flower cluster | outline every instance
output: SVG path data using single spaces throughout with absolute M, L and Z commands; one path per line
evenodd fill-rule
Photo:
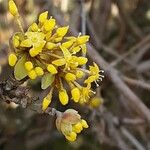
M 86 103 L 90 97 L 94 93 L 91 89 L 91 83 L 99 80 L 103 76 L 99 74 L 100 70 L 96 63 L 89 67 L 89 70 L 83 69 L 82 66 L 86 64 L 88 60 L 88 58 L 78 55 L 82 53 L 86 53 L 86 43 L 89 39 L 89 35 L 85 35 L 76 37 L 73 36 L 69 37 L 66 36 L 69 28 L 68 26 L 61 27 L 57 27 L 56 21 L 53 17 L 48 18 L 48 13 L 47 11 L 40 14 L 38 20 L 38 24 L 34 22 L 28 29 L 25 33 L 19 32 L 15 34 L 12 39 L 12 44 L 15 51 L 9 55 L 9 62 L 10 66 L 14 66 L 14 74 L 17 80 L 21 80 L 27 76 L 31 79 L 36 79 L 37 77 L 41 77 L 42 89 L 45 89 L 50 86 L 52 87 L 48 95 L 44 98 L 43 103 L 43 111 L 47 108 L 50 103 L 52 98 L 52 94 L 54 87 L 58 90 L 59 94 L 59 99 L 62 105 L 68 104 L 69 98 L 68 94 L 63 84 L 66 83 L 69 85 L 71 92 L 72 100 L 75 102 Z M 18 11 L 14 4 L 12 0 L 9 0 L 9 9 L 12 15 L 16 17 L 19 16 Z M 86 76 L 84 75 L 88 76 L 84 83 L 83 87 L 76 81 Z
M 72 36 L 67 36 L 69 26 L 60 27 L 56 24 L 56 20 L 52 17 L 49 18 L 48 11 L 41 13 L 38 18 L 38 22 L 32 23 L 26 31 L 24 31 L 20 20 L 20 16 L 17 8 L 13 0 L 9 0 L 9 12 L 13 15 L 17 22 L 21 31 L 14 34 L 11 40 L 11 49 L 14 50 L 9 56 L 8 60 L 10 66 L 14 67 L 14 75 L 17 80 L 28 79 L 34 80 L 38 78 L 41 80 L 41 88 L 46 90 L 49 86 L 50 91 L 44 98 L 42 102 L 42 110 L 45 111 L 51 103 L 54 90 L 58 90 L 59 99 L 62 105 L 68 104 L 70 98 L 77 103 L 83 104 L 88 102 L 90 97 L 95 93 L 91 88 L 91 83 L 94 82 L 97 84 L 97 81 L 102 80 L 103 76 L 99 73 L 104 71 L 101 71 L 98 66 L 94 61 L 93 65 L 89 66 L 89 69 L 84 69 L 88 59 L 82 55 L 86 53 L 86 44 L 89 40 L 89 36 L 80 34 L 76 37 Z M 86 121 L 81 119 L 80 115 L 74 110 L 67 110 L 62 116 L 57 119 L 57 126 L 59 130 L 63 133 L 68 140 L 73 141 L 76 139 L 76 135 L 84 128 L 88 127 Z M 81 86 L 79 81 L 83 81 Z M 69 99 L 69 94 L 71 96 Z
M 72 141 L 72 142 L 76 140 L 77 136 L 77 134 L 79 134 L 84 128 L 88 128 L 89 127 L 87 123 L 84 119 L 81 119 L 81 117 L 76 110 L 73 109 L 69 109 L 67 110 L 63 113 L 58 115 L 58 116 L 56 120 L 56 126 L 59 131 L 65 136 L 67 140 Z

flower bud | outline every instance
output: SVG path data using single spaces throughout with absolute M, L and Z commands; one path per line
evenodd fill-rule
M 8 59 L 9 63 L 10 66 L 14 66 L 16 64 L 17 60 L 17 58 L 15 54 L 10 54 Z
M 9 5 L 8 3 L 9 7 L 9 11 L 14 17 L 18 15 L 19 15 L 18 12 L 17 6 L 16 5 L 14 1 L 13 0 L 9 0 Z
M 69 99 L 68 96 L 68 95 L 65 89 L 61 90 L 59 92 L 59 99 L 63 106 L 64 105 L 68 104 Z

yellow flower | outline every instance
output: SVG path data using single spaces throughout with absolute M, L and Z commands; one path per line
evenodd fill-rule
M 15 54 L 10 54 L 8 59 L 10 67 L 11 66 L 15 66 L 16 62 L 17 62 L 17 58 Z
M 13 0 L 9 0 L 9 12 L 14 16 L 20 15 L 18 13 L 18 11 L 17 7 Z
M 83 82 L 86 83 L 91 83 L 95 81 L 95 82 L 100 79 L 100 75 L 102 78 L 103 76 L 99 74 L 100 70 L 97 64 L 96 63 L 92 63 L 94 64 L 94 66 L 90 66 L 89 71 L 91 72 L 89 74 L 91 75 Z
M 82 104 L 87 103 L 91 95 L 95 93 L 91 90 L 91 84 L 89 84 L 85 87 L 82 87 L 80 91 L 81 91 L 81 95 L 80 102 Z
M 44 33 L 40 32 L 29 32 L 31 31 L 27 32 L 24 34 L 28 37 L 27 38 L 30 42 L 32 46 L 36 48 L 36 47 L 40 47 L 43 48 L 46 42 L 44 39 L 45 37 Z
M 80 98 L 80 92 L 79 88 L 76 87 L 71 90 L 72 99 L 76 102 L 78 102 Z
M 51 64 L 50 63 L 47 67 L 47 70 L 52 74 L 57 74 L 58 72 L 55 66 Z
M 33 69 L 33 65 L 31 61 L 27 61 L 25 64 L 25 68 L 27 71 L 31 71 Z
M 63 89 L 59 91 L 59 99 L 62 105 L 64 105 L 68 104 L 69 98 L 66 90 L 64 89 Z

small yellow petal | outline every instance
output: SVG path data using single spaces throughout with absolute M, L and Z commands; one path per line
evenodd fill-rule
M 66 48 L 67 48 L 67 49 L 71 47 L 74 41 L 72 40 L 65 42 L 61 45 Z
M 73 128 L 76 133 L 80 133 L 83 129 L 82 124 L 79 122 L 73 126 Z
M 18 13 L 18 11 L 17 7 L 13 0 L 9 0 L 9 5 L 8 3 L 9 7 L 9 12 L 14 16 L 20 15 Z
M 18 47 L 20 43 L 19 41 L 19 37 L 18 36 L 14 36 L 13 38 L 13 42 L 12 40 L 14 47 Z
M 14 66 L 16 64 L 17 60 L 17 58 L 15 54 L 10 54 L 8 59 L 9 63 L 10 66 Z
M 38 30 L 38 25 L 35 23 L 34 23 L 28 28 L 32 31 L 37 32 Z
M 30 70 L 32 71 L 28 72 L 28 75 L 30 79 L 36 79 L 37 75 L 35 71 L 36 70 Z
M 31 61 L 27 61 L 25 64 L 25 68 L 27 71 L 31 71 L 33 69 L 33 65 Z
M 47 42 L 46 47 L 47 49 L 51 50 L 55 48 L 56 46 L 56 44 L 51 42 Z
M 62 105 L 64 105 L 68 104 L 69 99 L 68 96 L 68 95 L 65 89 L 61 90 L 59 92 L 59 99 Z
M 58 71 L 57 70 L 55 66 L 51 64 L 50 63 L 47 67 L 47 70 L 52 74 L 57 74 Z
M 76 76 L 72 73 L 68 73 L 65 75 L 65 79 L 68 81 L 72 81 L 76 80 Z
M 63 59 L 58 59 L 54 61 L 52 61 L 52 65 L 53 64 L 57 66 L 60 66 L 65 65 L 66 62 L 65 59 L 61 58 Z
M 72 99 L 76 102 L 78 102 L 80 98 L 80 90 L 76 87 L 77 88 L 73 88 L 71 91 Z
M 65 36 L 68 31 L 69 27 L 70 26 L 65 26 L 67 27 L 61 27 L 56 30 L 56 34 L 59 36 L 57 37 L 61 37 Z
M 41 13 L 39 17 L 39 21 L 42 25 L 47 19 L 48 15 L 48 11 L 44 11 L 46 12 Z
M 88 40 L 89 42 L 89 36 L 87 35 L 83 35 L 85 36 L 81 36 L 77 38 L 77 43 L 78 45 L 85 44 Z
M 71 142 L 75 141 L 77 137 L 77 134 L 75 132 L 71 132 L 69 136 L 67 135 L 65 136 L 67 140 L 69 140 Z
M 43 69 L 40 67 L 35 67 L 35 71 L 38 76 L 42 76 L 44 73 Z
M 50 31 L 55 27 L 56 21 L 55 19 L 48 19 L 50 20 L 46 20 L 44 24 L 44 29 L 46 32 Z
M 86 121 L 87 120 L 82 119 L 81 122 L 83 128 L 88 128 L 89 127 Z

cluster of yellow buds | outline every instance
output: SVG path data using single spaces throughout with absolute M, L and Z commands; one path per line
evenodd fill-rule
M 84 119 L 81 119 L 81 117 L 76 110 L 72 109 L 67 109 L 65 112 L 58 115 L 56 121 L 56 126 L 59 131 L 64 135 L 66 139 L 72 142 L 76 140 L 77 136 L 77 134 L 79 134 L 84 128 L 88 128 L 89 127 L 87 123 Z
M 66 105 L 69 101 L 69 97 L 67 92 L 63 84 L 64 82 L 68 84 L 70 88 L 72 99 L 74 102 L 85 103 L 87 102 L 91 95 L 95 94 L 91 89 L 91 83 L 97 81 L 103 77 L 103 76 L 98 73 L 101 71 L 95 62 L 93 66 L 89 66 L 89 70 L 83 68 L 82 66 L 86 64 L 88 60 L 86 57 L 81 56 L 80 57 L 81 53 L 86 53 L 86 43 L 89 39 L 89 35 L 85 35 L 76 37 L 70 36 L 72 37 L 67 37 L 66 35 L 68 31 L 69 27 L 68 26 L 62 27 L 57 27 L 56 21 L 53 17 L 48 18 L 48 11 L 39 14 L 38 24 L 34 22 L 28 29 L 26 32 L 18 32 L 14 35 L 12 39 L 12 44 L 14 49 L 14 53 L 9 54 L 9 62 L 10 66 L 14 66 L 14 75 L 17 80 L 21 80 L 27 76 L 31 79 L 36 79 L 37 77 L 41 77 L 42 90 L 50 86 L 54 87 L 58 90 L 59 94 L 59 98 L 62 105 Z M 9 0 L 9 10 L 12 15 L 18 14 L 19 16 L 17 8 L 12 0 Z M 45 110 L 48 103 L 50 104 L 52 96 L 47 96 L 52 95 L 53 87 L 49 94 L 45 97 L 43 101 L 43 110 Z M 85 75 L 89 77 L 84 81 L 84 86 L 80 85 L 77 81 L 85 76 Z
M 20 16 L 17 8 L 13 0 L 9 0 L 9 11 L 14 17 L 16 19 L 21 31 L 14 34 L 11 40 L 10 46 L 13 51 L 9 56 L 8 60 L 10 66 L 14 67 L 14 75 L 17 80 L 21 80 L 25 78 L 31 79 L 33 80 L 38 78 L 41 79 L 41 88 L 46 89 L 50 86 L 50 91 L 43 100 L 42 105 L 42 110 L 45 111 L 51 103 L 54 90 L 57 90 L 59 94 L 59 99 L 62 105 L 68 104 L 70 98 L 76 103 L 78 102 L 81 104 L 87 103 L 89 99 L 95 93 L 91 88 L 91 83 L 95 81 L 96 85 L 98 80 L 102 80 L 103 76 L 99 73 L 103 71 L 99 69 L 98 65 L 95 63 L 86 70 L 83 66 L 87 64 L 88 59 L 82 55 L 86 53 L 86 44 L 89 40 L 89 36 L 80 34 L 76 37 L 72 36 L 66 36 L 70 26 L 58 27 L 54 18 L 48 16 L 48 10 L 40 14 L 37 22 L 32 23 L 26 31 L 24 31 L 20 20 Z M 78 121 L 68 123 L 69 131 L 63 131 L 65 130 L 63 126 L 66 125 L 65 121 L 69 111 L 66 111 L 61 118 L 60 128 L 62 132 L 70 141 L 74 141 L 76 138 L 76 134 L 80 132 L 83 128 L 87 128 L 88 126 L 85 120 L 80 119 L 80 115 L 75 111 L 73 111 L 73 115 L 78 116 Z M 67 89 L 71 89 L 67 91 L 64 85 L 67 85 Z M 83 81 L 81 85 L 78 81 Z M 85 79 L 84 81 L 79 79 Z M 69 99 L 69 94 L 71 96 Z

